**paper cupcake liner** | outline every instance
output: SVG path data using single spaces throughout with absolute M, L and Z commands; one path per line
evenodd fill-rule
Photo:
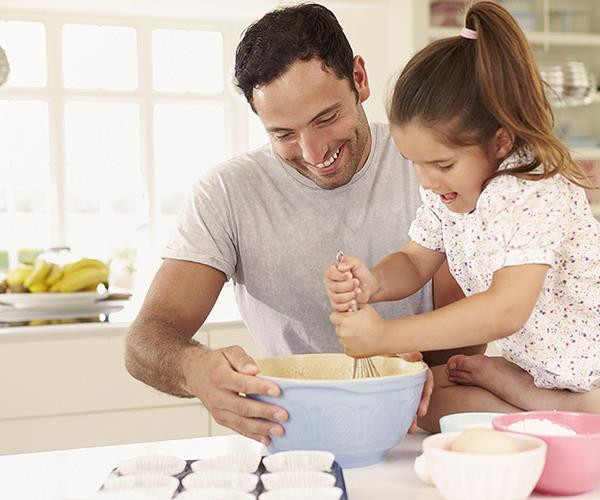
M 284 471 L 280 472 L 266 473 L 261 476 L 261 480 L 266 490 L 274 490 L 286 488 L 331 487 L 335 485 L 335 476 L 327 472 L 298 470 Z
M 196 461 L 191 464 L 192 471 L 197 472 L 203 470 L 220 470 L 236 472 L 253 473 L 257 470 L 261 459 L 261 454 L 250 452 L 239 452 Z
M 94 496 L 86 500 L 169 500 L 173 497 L 171 492 L 159 490 L 146 490 L 142 489 L 140 490 L 105 491 L 100 491 Z
M 129 459 L 122 462 L 116 467 L 121 475 L 148 474 L 160 474 L 174 476 L 180 473 L 185 469 L 186 461 L 181 458 L 163 455 L 146 455 Z
M 332 453 L 326 451 L 308 450 L 295 450 L 276 453 L 270 456 L 266 456 L 263 460 L 264 465 L 269 472 L 277 472 L 293 470 L 324 471 L 330 471 L 335 457 Z
M 179 480 L 171 476 L 151 474 L 140 474 L 136 475 L 132 475 L 113 477 L 108 478 L 104 484 L 105 491 L 118 491 L 131 490 L 137 493 L 141 490 L 148 491 L 149 493 L 156 492 L 170 492 L 171 496 L 179 486 Z
M 202 488 L 222 488 L 239 490 L 246 492 L 250 492 L 255 490 L 258 482 L 258 476 L 253 474 L 227 471 L 208 470 L 204 470 L 187 475 L 182 482 L 185 489 L 190 490 Z
M 338 487 L 317 487 L 313 488 L 288 488 L 270 491 L 263 493 L 259 496 L 259 500 L 338 500 L 341 498 L 343 491 Z
M 198 489 L 184 491 L 177 495 L 176 500 L 255 500 L 256 496 L 250 493 L 220 488 L 202 488 Z

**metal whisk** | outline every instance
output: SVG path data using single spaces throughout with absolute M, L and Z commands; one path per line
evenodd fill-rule
M 352 374 L 353 379 L 364 378 L 372 378 L 381 376 L 374 364 L 372 358 L 368 357 L 364 358 L 354 358 L 353 375 Z M 336 255 L 336 260 L 337 264 L 341 263 L 344 255 L 342 251 L 338 251 Z M 350 307 L 350 312 L 356 312 L 357 307 L 355 299 L 353 300 Z

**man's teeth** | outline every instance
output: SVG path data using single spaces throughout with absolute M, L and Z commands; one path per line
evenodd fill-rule
M 337 159 L 339 152 L 340 148 L 338 148 L 338 149 L 330 158 L 323 162 L 314 166 L 318 168 L 324 168 L 329 166 Z

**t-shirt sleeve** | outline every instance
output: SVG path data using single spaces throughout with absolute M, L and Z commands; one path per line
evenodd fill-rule
M 230 279 L 234 273 L 237 261 L 237 254 L 232 227 L 230 208 L 223 183 L 216 173 L 212 173 L 197 182 L 188 196 L 180 213 L 174 230 L 167 244 L 162 253 L 162 257 L 197 262 L 213 267 L 221 271 Z
M 481 212 L 483 222 L 482 241 L 482 249 L 490 258 L 492 272 L 507 266 L 531 264 L 542 264 L 553 265 L 558 251 L 568 232 L 569 216 L 569 200 L 564 183 L 560 179 L 552 178 L 538 181 L 519 179 L 513 176 L 505 175 L 495 179 L 490 186 L 490 192 L 482 195 L 482 202 L 478 208 Z
M 428 249 L 439 252 L 445 252 L 441 222 L 441 220 L 435 209 L 433 200 L 430 193 L 420 188 L 421 198 L 423 203 L 417 210 L 415 218 L 410 227 L 409 232 L 409 236 L 411 240 Z

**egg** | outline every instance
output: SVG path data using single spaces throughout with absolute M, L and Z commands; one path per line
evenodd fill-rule
M 471 428 L 462 432 L 451 444 L 450 449 L 458 452 L 486 454 L 499 453 L 511 453 L 518 452 L 519 448 L 516 442 L 506 433 L 490 429 L 482 428 Z

